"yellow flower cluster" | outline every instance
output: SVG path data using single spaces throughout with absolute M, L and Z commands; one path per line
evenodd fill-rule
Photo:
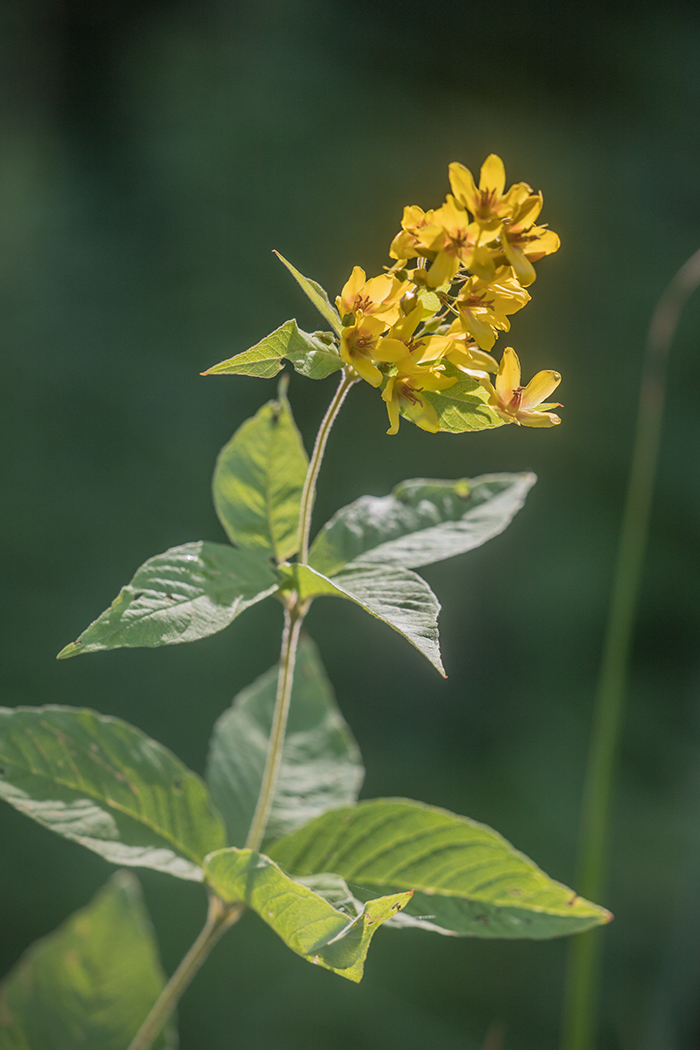
M 430 433 L 440 430 L 437 412 L 423 392 L 448 390 L 464 373 L 485 388 L 490 405 L 503 421 L 535 427 L 552 427 L 561 421 L 552 410 L 560 405 L 543 403 L 557 387 L 561 378 L 556 371 L 540 371 L 525 387 L 521 386 L 520 362 L 513 348 L 505 348 L 499 365 L 490 353 L 500 332 L 510 330 L 509 317 L 531 300 L 527 288 L 535 279 L 534 263 L 559 249 L 559 237 L 545 226 L 536 224 L 542 207 L 542 196 L 522 181 L 507 189 L 503 161 L 492 153 L 482 166 L 478 188 L 470 171 L 459 163 L 449 164 L 450 193 L 440 208 L 426 212 L 416 205 L 405 207 L 401 227 L 388 252 L 395 263 L 383 274 L 369 279 L 357 265 L 336 300 L 343 326 L 340 349 L 341 358 L 372 386 L 381 387 L 393 434 L 398 431 L 400 413 Z

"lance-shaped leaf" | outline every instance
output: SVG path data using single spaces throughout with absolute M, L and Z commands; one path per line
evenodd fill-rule
M 290 360 L 297 372 L 313 379 L 322 379 L 343 367 L 343 363 L 333 345 L 333 336 L 329 333 L 320 332 L 309 334 L 299 329 L 295 320 L 289 320 L 250 349 L 213 366 L 201 374 L 206 375 L 233 374 L 272 378 L 282 369 L 284 359 Z
M 331 811 L 274 844 L 269 851 L 272 858 L 294 877 L 333 872 L 346 881 L 352 893 L 359 899 L 411 889 L 417 891 L 398 923 L 421 927 L 445 934 L 491 938 L 549 938 L 583 931 L 611 920 L 608 911 L 577 896 L 572 890 L 550 878 L 490 827 L 437 808 L 404 799 L 378 799 Z
M 411 892 L 392 894 L 368 901 L 360 915 L 355 917 L 337 908 L 307 886 L 294 881 L 267 857 L 250 850 L 230 848 L 213 853 L 205 863 L 205 876 L 207 883 L 226 903 L 245 902 L 276 932 L 288 947 L 312 963 L 326 968 L 354 982 L 359 982 L 363 976 L 364 964 L 371 939 L 381 924 L 397 914 L 410 900 Z
M 421 577 L 407 569 L 395 566 L 355 564 L 328 578 L 307 565 L 284 566 L 281 571 L 287 575 L 286 586 L 295 588 L 302 599 L 329 596 L 349 599 L 402 635 L 432 663 L 442 676 L 446 677 L 440 654 L 437 620 L 440 604 L 429 586 Z
M 218 516 L 228 536 L 234 544 L 277 558 L 280 562 L 296 554 L 301 496 L 308 466 L 308 459 L 287 399 L 283 397 L 278 401 L 270 401 L 240 427 L 219 454 L 213 478 L 213 497 Z
M 223 821 L 214 810 L 205 784 L 166 748 L 124 721 L 84 709 L 50 706 L 39 708 L 0 708 L 0 795 L 16 809 L 49 829 L 83 845 L 116 864 L 154 868 L 185 879 L 202 881 L 201 864 L 207 853 L 226 845 Z
M 138 881 L 130 874 L 124 871 L 116 873 L 88 906 L 71 916 L 61 927 L 29 948 L 0 985 L 0 1049 L 10 1050 L 126 1050 L 154 1004 L 165 982 L 151 925 L 144 906 Z M 173 1025 L 169 1023 L 154 1045 L 155 1050 L 171 1050 L 178 1044 Z
M 338 511 L 319 532 L 309 553 L 310 564 L 326 576 L 335 574 L 346 565 L 357 561 L 414 568 L 464 553 L 479 546 L 503 531 L 523 504 L 528 491 L 537 479 L 530 473 L 485 475 L 477 478 L 452 481 L 417 479 L 402 482 L 386 497 L 364 496 Z
M 422 391 L 423 395 L 433 406 L 437 413 L 441 431 L 456 433 L 475 431 L 502 426 L 504 422 L 488 404 L 488 394 L 478 382 L 459 372 L 452 366 L 448 366 L 445 374 L 457 376 L 457 382 L 452 386 L 442 391 Z
M 129 584 L 122 589 L 109 608 L 82 633 L 76 641 L 66 646 L 57 656 L 61 659 L 85 653 L 123 647 L 152 647 L 194 641 L 222 630 L 246 609 L 274 592 L 279 584 L 274 568 L 264 556 L 224 545 L 206 542 L 192 542 L 169 550 L 150 559 L 141 566 Z
M 318 282 L 305 277 L 287 260 L 278 252 L 274 250 L 274 253 L 290 272 L 315 307 L 330 324 L 339 336 L 342 332 L 342 324 L 338 312 L 331 303 L 327 293 Z
M 308 636 L 303 636 L 299 644 L 281 766 L 266 832 L 266 842 L 286 834 L 329 809 L 356 801 L 364 773 L 358 747 L 339 710 L 316 647 Z M 226 822 L 230 845 L 243 846 L 251 824 L 262 782 L 276 697 L 278 670 L 276 665 L 237 696 L 231 708 L 220 717 L 215 726 L 210 746 L 207 777 L 213 801 Z

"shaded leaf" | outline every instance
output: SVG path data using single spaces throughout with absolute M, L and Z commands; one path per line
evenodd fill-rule
M 466 376 L 452 366 L 447 366 L 445 374 L 457 376 L 457 381 L 453 386 L 441 391 L 423 391 L 422 395 L 432 404 L 437 413 L 441 431 L 456 433 L 475 431 L 503 426 L 504 422 L 488 404 L 488 394 L 478 382 Z
M 282 562 L 297 552 L 301 495 L 308 466 L 308 459 L 287 399 L 283 397 L 278 401 L 270 401 L 240 427 L 219 454 L 213 478 L 213 495 L 217 514 L 229 538 L 234 544 L 275 557 Z
M 305 277 L 287 260 L 278 252 L 274 250 L 274 253 L 290 272 L 315 307 L 330 324 L 339 336 L 342 332 L 342 324 L 336 308 L 332 305 L 326 292 L 318 282 Z
M 338 708 L 315 644 L 308 636 L 302 636 L 299 646 L 281 765 L 265 840 L 272 840 L 295 829 L 327 810 L 356 800 L 364 774 L 359 750 Z M 244 846 L 253 817 L 262 781 L 276 696 L 278 664 L 241 692 L 215 725 L 209 752 L 207 778 L 213 801 L 226 821 L 229 843 Z
M 307 565 L 284 566 L 281 571 L 287 574 L 287 586 L 294 586 L 302 599 L 326 596 L 340 597 L 353 601 L 373 616 L 387 624 L 403 636 L 434 665 L 440 674 L 446 677 L 440 656 L 437 618 L 440 608 L 439 602 L 426 582 L 410 570 L 393 566 L 355 564 L 328 578 Z
M 205 784 L 166 748 L 124 721 L 85 709 L 49 706 L 38 708 L 0 708 L 0 795 L 16 809 L 49 829 L 83 845 L 116 864 L 154 868 L 185 879 L 201 881 L 201 863 L 206 854 L 226 844 L 223 822 L 212 807 Z
M 523 504 L 528 491 L 537 479 L 530 473 L 485 475 L 477 478 L 452 481 L 417 479 L 402 482 L 386 497 L 364 496 L 338 511 L 320 531 L 309 552 L 310 564 L 325 575 L 332 575 L 349 563 L 396 565 L 412 568 L 433 563 L 474 549 L 503 531 Z
M 412 889 L 416 891 L 405 912 L 393 924 L 418 926 L 445 934 L 494 938 L 548 938 L 580 932 L 610 921 L 610 912 L 577 896 L 572 890 L 550 878 L 490 827 L 434 807 L 404 799 L 377 799 L 331 811 L 274 844 L 269 851 L 272 858 L 294 877 L 333 872 L 346 881 L 353 896 L 360 898 Z
M 165 982 L 151 925 L 144 906 L 139 883 L 129 872 L 117 872 L 87 907 L 75 913 L 61 927 L 29 948 L 0 985 L 0 1050 L 126 1050 L 154 1004 Z M 178 1043 L 171 1023 L 154 1044 L 155 1050 L 172 1050 Z
M 293 880 L 267 857 L 250 850 L 230 848 L 213 853 L 207 860 L 205 866 L 205 879 L 216 894 L 228 903 L 244 901 L 276 932 L 288 947 L 312 963 L 326 968 L 354 982 L 359 982 L 363 975 L 364 963 L 372 936 L 383 922 L 397 914 L 410 900 L 411 893 L 394 894 L 368 901 L 359 916 L 352 917 L 306 886 Z
M 247 351 L 238 354 L 213 366 L 201 375 L 231 374 L 246 375 L 268 378 L 276 376 L 283 366 L 283 358 L 289 360 L 300 374 L 316 379 L 324 378 L 341 368 L 343 363 L 338 354 L 333 348 L 333 337 L 328 333 L 319 332 L 311 335 L 299 329 L 295 320 L 289 320 Z
M 278 586 L 278 578 L 271 564 L 261 555 L 219 544 L 198 541 L 173 548 L 150 559 L 141 566 L 130 583 L 122 589 L 109 608 L 82 633 L 76 641 L 66 646 L 57 656 L 61 659 L 85 653 L 124 647 L 152 647 L 194 641 L 222 630 L 246 609 L 274 592 Z

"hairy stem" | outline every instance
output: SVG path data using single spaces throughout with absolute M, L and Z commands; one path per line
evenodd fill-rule
M 604 885 L 614 773 L 623 716 L 626 683 L 630 661 L 637 602 L 646 550 L 663 418 L 668 356 L 681 313 L 688 298 L 700 284 L 700 250 L 684 264 L 661 295 L 652 319 L 645 352 L 634 446 L 598 682 L 582 809 L 577 888 L 581 895 L 596 901 Z M 598 974 L 602 947 L 601 930 L 574 937 L 569 948 L 563 1023 L 562 1050 L 592 1050 L 596 1041 Z
M 235 923 L 246 908 L 243 904 L 227 906 L 213 894 L 210 898 L 207 920 L 201 932 L 166 985 L 130 1046 L 128 1050 L 150 1050 L 176 1006 L 178 1001 L 225 930 Z
M 316 492 L 316 484 L 330 431 L 351 386 L 357 381 L 358 377 L 351 371 L 344 370 L 337 390 L 319 427 L 302 494 L 299 524 L 299 563 L 308 564 L 308 552 L 311 521 Z
M 246 842 L 246 849 L 258 850 L 263 840 L 272 805 L 282 759 L 283 748 L 292 690 L 295 661 L 299 635 L 306 610 L 305 606 L 293 605 L 285 608 L 285 623 L 282 641 L 276 700 L 270 738 L 261 787 L 254 815 Z

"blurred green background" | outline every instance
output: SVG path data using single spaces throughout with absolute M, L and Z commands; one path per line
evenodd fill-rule
M 202 772 L 210 726 L 238 690 L 276 661 L 281 614 L 273 602 L 254 609 L 225 632 L 191 646 L 99 654 L 57 665 L 54 654 L 101 611 L 144 559 L 182 541 L 223 538 L 208 493 L 216 451 L 275 389 L 262 379 L 198 377 L 200 370 L 250 345 L 292 315 L 311 331 L 319 321 L 269 249 L 277 248 L 335 295 L 354 263 L 378 273 L 405 204 L 438 205 L 447 189 L 447 163 L 457 159 L 475 169 L 491 150 L 504 157 L 510 181 L 523 179 L 545 192 L 545 219 L 562 235 L 563 249 L 540 265 L 530 308 L 514 319 L 512 339 L 529 375 L 542 366 L 561 370 L 564 424 L 554 432 L 508 428 L 473 436 L 427 435 L 406 423 L 389 439 L 383 403 L 367 385 L 354 390 L 330 443 L 315 521 L 363 493 L 383 494 L 402 478 L 532 469 L 541 479 L 511 529 L 481 550 L 425 572 L 441 600 L 446 683 L 402 639 L 341 602 L 316 605 L 308 621 L 369 767 L 363 795 L 407 795 L 467 814 L 495 827 L 557 879 L 574 880 L 576 824 L 596 674 L 634 420 L 641 350 L 655 298 L 677 268 L 700 244 L 700 11 L 694 2 L 651 0 L 634 4 L 385 0 L 55 0 L 5 0 L 0 38 L 0 285 L 2 354 L 3 704 L 80 704 L 133 721 Z M 608 931 L 601 1048 L 697 1050 L 700 1040 L 700 664 L 697 657 L 700 403 L 700 296 L 686 310 L 673 354 L 669 402 L 619 774 L 610 887 L 603 900 L 617 915 Z M 363 985 L 355 987 L 294 957 L 251 915 L 222 942 L 180 1006 L 182 1050 L 407 1050 L 476 1048 L 495 1018 L 505 1024 L 507 1050 L 556 1047 L 566 942 L 486 942 L 388 930 L 376 937 Z M 1 807 L 0 971 L 87 899 L 109 876 L 108 864 Z M 145 871 L 142 880 L 167 969 L 171 971 L 200 926 L 204 908 L 201 887 Z M 309 442 L 335 386 L 292 377 L 290 397 Z

